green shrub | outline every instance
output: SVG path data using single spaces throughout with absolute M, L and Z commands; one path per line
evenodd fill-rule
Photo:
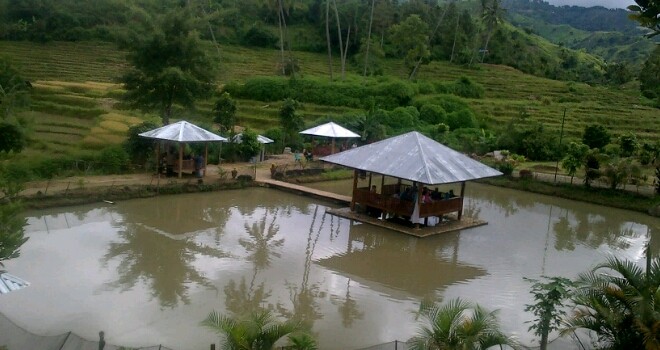
M 419 119 L 429 124 L 437 124 L 446 122 L 446 112 L 441 106 L 432 104 L 422 105 L 419 110 L 420 116 L 419 114 Z
M 437 95 L 433 96 L 425 96 L 417 98 L 413 101 L 413 105 L 420 109 L 424 105 L 429 104 L 433 104 L 441 106 L 447 113 L 451 113 L 455 111 L 466 109 L 470 109 L 468 105 L 461 99 L 457 97 L 450 95 Z
M 98 167 L 103 173 L 112 174 L 116 174 L 124 172 L 128 170 L 129 164 L 129 156 L 122 146 L 110 146 L 110 147 L 103 148 L 98 156 Z
M 497 163 L 496 168 L 506 176 L 510 176 L 513 172 L 514 168 L 515 168 L 513 163 L 505 161 L 502 161 Z
M 379 108 L 391 109 L 401 106 L 409 105 L 416 94 L 416 90 L 411 83 L 398 80 L 378 82 L 372 81 L 365 85 L 360 81 L 350 81 L 332 82 L 324 79 L 314 78 L 302 78 L 290 79 L 278 77 L 258 77 L 247 80 L 245 84 L 231 83 L 226 85 L 224 90 L 235 97 L 263 101 L 274 101 L 292 98 L 298 101 L 322 105 L 351 107 L 356 108 L 364 108 L 367 100 L 372 99 Z
M 482 98 L 484 95 L 484 88 L 479 84 L 475 83 L 467 77 L 462 77 L 453 84 L 453 89 L 452 93 L 458 96 L 468 98 Z
M 447 115 L 446 121 L 451 130 L 454 130 L 464 128 L 475 128 L 477 124 L 474 115 L 472 111 L 468 109 L 460 109 L 462 110 L 455 111 Z
M 243 36 L 243 42 L 245 45 L 252 46 L 269 48 L 273 48 L 278 41 L 278 38 L 266 28 L 259 24 L 254 24 Z

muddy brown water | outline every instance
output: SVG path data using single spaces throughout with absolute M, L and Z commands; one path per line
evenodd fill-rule
M 0 311 L 20 326 L 42 336 L 72 331 L 93 341 L 103 329 L 108 343 L 134 347 L 161 344 L 176 349 L 206 349 L 219 338 L 199 324 L 212 309 L 231 316 L 265 307 L 281 318 L 300 318 L 311 328 L 322 349 L 355 349 L 398 339 L 405 340 L 416 334 L 418 325 L 414 314 L 423 298 L 448 300 L 459 296 L 497 310 L 504 330 L 530 345 L 534 338 L 527 331 L 531 315 L 524 311 L 524 305 L 533 301 L 523 277 L 537 278 L 542 275 L 572 277 L 612 255 L 643 263 L 645 242 L 660 231 L 660 220 L 642 214 L 483 185 L 468 184 L 464 213 L 490 222 L 487 226 L 421 239 L 334 217 L 324 212 L 332 204 L 271 189 L 255 188 L 243 190 L 130 200 L 112 205 L 95 205 L 27 212 L 29 241 L 23 246 L 20 257 L 5 263 L 5 270 L 32 283 L 29 287 L 0 296 Z M 341 193 L 350 192 L 351 180 L 311 186 Z M 660 246 L 653 245 L 653 250 L 660 253 Z

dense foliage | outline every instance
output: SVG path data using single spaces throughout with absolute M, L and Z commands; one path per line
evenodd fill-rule
M 560 58 L 561 49 L 541 42 L 524 31 L 499 22 L 494 26 L 488 11 L 480 12 L 475 2 L 438 5 L 426 1 L 376 2 L 372 19 L 369 1 L 341 0 L 329 18 L 335 28 L 327 32 L 331 51 L 343 53 L 342 68 L 347 58 L 355 60 L 355 68 L 362 72 L 366 42 L 374 42 L 369 51 L 368 70 L 372 73 L 378 73 L 377 60 L 379 55 L 404 58 L 413 75 L 420 76 L 421 65 L 433 60 L 445 60 L 457 63 L 472 64 L 477 56 L 485 62 L 510 65 L 529 73 L 563 79 L 577 79 L 585 81 L 599 81 L 602 77 L 603 63 L 573 51 L 567 53 L 579 63 L 572 67 L 564 67 Z M 158 16 L 162 16 L 169 9 L 184 6 L 193 18 L 191 25 L 204 39 L 216 42 L 273 48 L 281 41 L 284 73 L 295 68 L 297 61 L 290 51 L 285 55 L 286 49 L 322 52 L 325 48 L 325 9 L 321 0 L 306 0 L 294 2 L 282 2 L 282 12 L 278 6 L 279 2 L 264 2 L 260 0 L 232 1 L 184 2 L 176 0 L 154 1 L 103 0 L 81 2 L 69 0 L 0 0 L 0 39 L 37 41 L 64 40 L 70 41 L 98 39 L 130 45 L 138 38 L 149 35 Z M 486 1 L 486 9 L 498 9 L 498 13 L 512 4 L 502 3 L 498 1 Z M 617 11 L 605 19 L 616 18 L 616 23 L 621 23 L 621 14 Z M 588 18 L 603 19 L 599 14 Z M 575 8 L 576 14 L 583 10 Z M 608 23 L 599 20 L 594 23 Z
M 210 95 L 214 79 L 212 62 L 208 57 L 205 50 L 201 47 L 198 37 L 198 33 L 193 30 L 191 15 L 188 10 L 175 8 L 164 17 L 152 35 L 142 38 L 134 37 L 130 45 L 130 53 L 128 57 L 132 67 L 122 78 L 126 90 L 125 99 L 137 107 L 160 112 L 163 120 L 163 124 L 169 124 L 169 120 L 172 114 L 172 108 L 175 103 L 185 106 L 192 106 L 195 100 Z

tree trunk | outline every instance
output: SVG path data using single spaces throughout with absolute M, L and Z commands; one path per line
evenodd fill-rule
M 335 16 L 337 27 L 339 42 L 340 51 L 341 65 L 341 73 L 342 71 L 341 79 L 343 80 L 345 76 L 344 77 L 345 67 L 345 63 L 343 60 L 344 54 L 344 50 L 342 37 L 340 20 L 336 2 L 336 0 L 333 0 L 333 6 L 334 8 Z
M 486 40 L 482 54 L 481 61 L 482 64 L 483 62 L 483 61 L 485 57 L 486 53 L 488 49 L 488 45 L 492 35 L 492 30 L 490 30 L 487 36 Z
M 281 0 L 278 0 L 278 23 L 280 35 L 280 41 L 281 61 L 282 75 L 286 75 L 285 69 L 284 48 L 284 35 L 282 25 L 281 6 Z
M 285 18 L 285 16 L 283 4 L 283 0 L 278 0 L 278 1 L 280 8 L 280 13 L 284 30 L 284 35 L 286 40 L 288 53 L 289 57 L 289 61 L 291 65 L 291 76 L 295 78 L 295 66 L 291 49 L 291 47 L 289 39 L 288 30 Z
M 326 0 L 326 37 L 327 41 L 328 57 L 329 70 L 330 78 L 331 82 L 333 79 L 333 70 L 332 63 L 331 44 L 330 40 L 329 19 L 329 7 L 330 0 Z
M 437 22 L 435 27 L 428 40 L 429 42 L 429 48 L 432 42 L 432 41 L 436 34 L 439 27 L 442 22 L 447 11 L 448 7 L 445 7 L 445 9 L 440 17 Z M 413 69 L 408 79 L 412 80 L 416 74 L 422 62 L 423 58 L 421 55 L 420 57 Z
M 219 45 L 217 41 L 213 30 L 209 18 L 208 20 L 208 15 L 205 10 L 203 4 L 201 7 L 202 12 L 205 17 L 207 17 L 207 23 L 211 37 L 217 52 L 217 53 L 219 57 L 221 53 Z
M 369 52 L 371 40 L 371 36 L 373 17 L 374 10 L 375 0 L 372 0 L 371 6 L 371 10 L 369 23 L 367 41 L 367 45 L 365 55 L 365 60 L 364 65 L 363 76 L 366 76 L 368 64 Z
M 453 43 L 451 55 L 450 59 L 450 63 L 454 62 L 453 61 L 455 49 L 457 39 L 458 29 L 460 20 L 460 16 L 461 15 L 457 16 L 457 20 L 455 29 L 455 33 Z
M 342 59 L 342 70 L 341 74 L 343 79 L 345 75 L 345 71 L 347 56 L 348 49 L 349 45 L 351 31 L 351 27 L 350 24 L 347 31 L 347 35 L 345 43 L 344 51 Z

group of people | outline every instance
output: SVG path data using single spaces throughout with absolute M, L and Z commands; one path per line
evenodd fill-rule
M 422 191 L 421 203 L 431 203 L 434 201 L 444 200 L 456 197 L 452 189 L 447 192 L 440 192 L 437 187 L 432 191 L 425 186 Z M 393 196 L 402 200 L 413 201 L 415 200 L 417 195 L 418 189 L 415 185 L 411 187 L 407 187 L 403 192 L 395 194 Z
M 308 161 L 313 161 L 313 154 L 312 152 L 307 150 L 308 149 L 303 149 L 302 154 L 298 152 L 299 151 L 294 152 L 294 163 L 302 166 L 302 160 L 304 156 L 305 161 L 310 162 Z
M 159 172 L 165 172 L 167 176 L 174 176 L 175 172 L 179 170 L 175 168 L 178 162 L 178 157 L 176 151 L 172 148 L 171 148 L 161 157 L 159 167 Z M 195 154 L 195 152 L 191 152 L 183 155 L 183 161 L 188 161 L 192 160 L 194 167 L 194 175 L 199 178 L 203 177 L 203 173 L 205 166 L 205 161 L 204 157 L 200 154 Z

